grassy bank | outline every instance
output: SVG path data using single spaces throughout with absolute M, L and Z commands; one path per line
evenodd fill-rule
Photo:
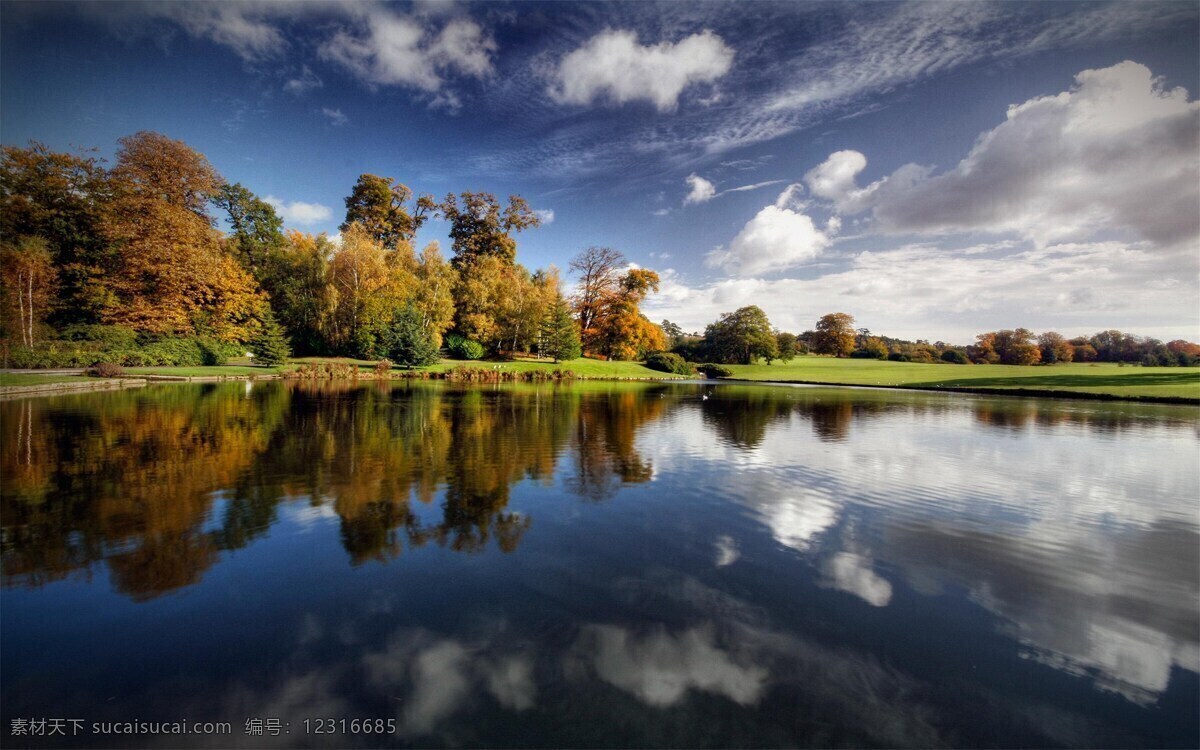
M 47 375 L 16 373 L 0 373 L 0 387 L 12 387 L 33 386 L 60 383 L 72 383 L 84 381 L 87 376 L 79 375 Z
M 922 364 L 859 359 L 840 359 L 806 355 L 785 364 L 729 365 L 733 378 L 744 380 L 963 390 L 1029 391 L 1136 399 L 1183 399 L 1200 401 L 1200 368 L 1120 366 L 1114 363 L 1072 364 L 1037 366 Z

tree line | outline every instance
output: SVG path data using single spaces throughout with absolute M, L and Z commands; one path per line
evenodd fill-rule
M 661 325 L 670 342 L 671 350 L 680 360 L 695 363 L 750 364 L 760 360 L 769 364 L 774 360 L 789 361 L 798 355 L 812 353 L 833 356 L 927 363 L 1036 365 L 1074 362 L 1104 362 L 1135 363 L 1147 366 L 1200 366 L 1200 345 L 1180 339 L 1167 342 L 1112 330 L 1069 339 L 1052 330 L 1038 335 L 1027 329 L 1003 330 L 978 334 L 973 345 L 961 346 L 944 342 L 910 341 L 873 334 L 868 328 L 856 328 L 854 316 L 842 312 L 823 315 L 812 329 L 796 334 L 773 328 L 765 312 L 757 306 L 747 306 L 721 316 L 701 333 L 685 334 L 679 326 L 666 320 Z
M 638 306 L 660 283 L 655 271 L 631 267 L 617 250 L 590 247 L 570 263 L 583 277 L 578 294 L 565 298 L 556 268 L 530 270 L 517 262 L 517 233 L 539 226 L 541 220 L 522 197 L 511 195 L 505 204 L 489 193 L 467 191 L 435 200 L 385 176 L 361 174 L 345 200 L 346 212 L 338 238 L 285 229 L 276 209 L 241 184 L 228 184 L 201 153 L 159 133 L 141 132 L 121 139 L 112 169 L 88 153 L 57 153 L 36 142 L 25 148 L 5 147 L 0 155 L 0 247 L 0 333 L 7 359 L 17 366 L 88 364 L 98 354 L 116 355 L 126 364 L 213 364 L 250 346 L 264 360 L 277 361 L 289 355 L 338 355 L 419 365 L 434 361 L 443 345 L 464 358 L 532 352 L 558 360 L 577 358 L 583 349 L 608 358 L 635 359 L 666 346 L 661 330 L 642 315 Z M 450 259 L 434 241 L 417 252 L 413 244 L 417 231 L 435 215 L 449 224 Z M 217 230 L 221 217 L 228 222 L 228 233 Z

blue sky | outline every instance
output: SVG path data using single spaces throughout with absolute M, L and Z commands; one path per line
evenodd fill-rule
M 554 220 L 520 236 L 518 259 L 529 267 L 560 266 L 588 245 L 609 245 L 664 276 L 663 290 L 647 304 L 647 314 L 695 329 L 739 305 L 759 304 L 780 327 L 803 331 L 825 312 L 846 311 L 875 332 L 965 343 L 978 331 L 1017 326 L 1075 334 L 1115 327 L 1165 338 L 1200 339 L 1200 16 L 1196 3 L 819 4 L 815 3 L 351 3 L 297 2 L 78 4 L 4 2 L 0 30 L 0 137 L 6 145 L 38 139 L 56 148 L 93 145 L 111 157 L 118 137 L 142 130 L 159 130 L 204 152 L 225 177 L 279 203 L 289 227 L 335 233 L 349 188 L 362 171 L 386 175 L 428 194 L 467 190 L 521 194 Z M 445 224 L 431 221 L 417 238 L 447 245 Z

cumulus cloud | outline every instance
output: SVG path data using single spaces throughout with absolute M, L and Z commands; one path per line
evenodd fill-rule
M 288 202 L 268 194 L 263 200 L 271 205 L 287 224 L 310 225 L 329 220 L 332 215 L 332 210 L 327 206 L 321 204 L 296 201 Z
M 885 232 L 932 234 L 975 231 L 1014 233 L 1045 247 L 1053 243 L 1083 239 L 1104 231 L 1127 232 L 1162 245 L 1198 239 L 1200 226 L 1200 105 L 1181 88 L 1166 90 L 1146 66 L 1127 61 L 1108 68 L 1079 72 L 1073 89 L 1011 106 L 1004 123 L 982 134 L 969 154 L 950 170 L 934 176 L 928 168 L 910 164 L 861 189 L 854 179 L 866 166 L 866 157 L 855 151 L 838 151 L 805 176 L 813 195 L 829 200 L 842 213 L 872 212 L 876 228 Z
M 474 21 L 462 17 L 452 20 L 436 33 L 419 20 L 380 9 L 374 9 L 366 14 L 357 29 L 339 31 L 319 47 L 319 55 L 324 59 L 337 64 L 368 85 L 412 87 L 427 92 L 436 92 L 442 87 L 445 74 L 452 72 L 482 79 L 493 72 L 491 58 L 496 49 L 495 41 Z
M 707 264 L 737 275 L 748 276 L 791 268 L 816 258 L 829 245 L 840 226 L 839 222 L 828 222 L 824 229 L 818 227 L 812 217 L 803 212 L 803 204 L 796 201 L 797 185 L 793 185 L 781 193 L 775 204 L 764 208 L 741 229 L 728 246 L 714 249 L 706 257 Z
M 707 30 L 687 37 L 677 42 L 663 41 L 656 45 L 640 45 L 635 31 L 609 29 L 598 34 L 567 55 L 559 62 L 549 89 L 550 96 L 559 103 L 586 104 L 605 97 L 618 105 L 633 101 L 649 101 L 661 112 L 674 110 L 683 91 L 692 84 L 712 84 L 729 72 L 735 52 L 718 36 Z
M 712 199 L 716 194 L 715 187 L 712 182 L 693 173 L 686 178 L 685 181 L 689 188 L 689 192 L 683 201 L 683 205 L 696 204 L 706 202 Z
M 324 107 L 321 110 L 322 115 L 329 119 L 334 126 L 343 126 L 349 122 L 349 118 L 339 109 L 335 109 Z

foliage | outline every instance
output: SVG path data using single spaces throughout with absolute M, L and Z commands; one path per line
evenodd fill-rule
M 1037 337 L 1037 344 L 1040 351 L 1041 361 L 1048 364 L 1072 362 L 1074 355 L 1074 347 L 1060 334 L 1056 332 L 1046 332 Z
M 646 359 L 645 364 L 649 368 L 663 372 L 682 375 L 694 375 L 698 369 L 692 364 L 687 362 L 677 354 L 666 352 L 657 352 L 652 354 Z
M 224 184 L 214 197 L 214 203 L 227 213 L 231 231 L 227 239 L 230 249 L 243 265 L 257 280 L 261 281 L 268 256 L 286 242 L 282 229 L 283 223 L 272 205 L 260 199 L 241 184 Z
M 582 348 L 577 325 L 572 316 L 570 306 L 559 293 L 542 320 L 539 338 L 539 353 L 552 359 L 555 363 L 577 359 L 582 355 Z
M 414 193 L 406 186 L 395 182 L 389 177 L 383 177 L 371 174 L 361 174 L 355 184 L 350 195 L 345 199 L 346 211 L 345 221 L 338 227 L 343 233 L 356 223 L 368 236 L 386 250 L 394 250 L 402 243 L 409 243 L 437 205 L 431 196 L 423 195 L 416 200 L 411 211 L 407 205 Z
M 451 224 L 450 234 L 454 254 L 453 265 L 460 270 L 481 258 L 494 256 L 506 264 L 515 263 L 516 245 L 513 233 L 540 226 L 540 220 L 521 196 L 510 196 L 508 206 L 502 210 L 495 196 L 488 193 L 463 192 L 457 197 L 451 193 L 435 208 Z
M 47 240 L 41 237 L 22 236 L 13 243 L 7 242 L 0 243 L 0 326 L 5 338 L 12 337 L 14 333 L 24 346 L 32 346 L 40 336 L 58 285 L 57 271 L 54 265 Z
M 758 306 L 745 306 L 731 313 L 723 314 L 718 321 L 708 325 L 705 332 L 706 352 L 713 361 L 724 363 L 750 364 L 757 358 L 765 358 L 769 364 L 772 359 L 778 358 L 778 342 L 766 314 Z
M 407 305 L 395 313 L 384 335 L 383 343 L 391 361 L 408 368 L 424 366 L 438 362 L 438 351 L 429 333 L 422 324 L 420 312 L 412 305 Z
M 947 349 L 941 354 L 940 359 L 945 362 L 953 364 L 970 364 L 970 360 L 965 352 L 955 349 Z
M 784 362 L 789 362 L 796 356 L 801 353 L 800 348 L 800 343 L 795 334 L 781 331 L 777 331 L 775 335 L 778 354 L 778 358 Z
M 710 378 L 719 378 L 730 377 L 733 375 L 733 371 L 727 367 L 715 364 L 701 364 L 696 366 L 696 369 Z
M 251 343 L 251 349 L 256 363 L 271 367 L 285 364 L 291 355 L 291 351 L 283 331 L 272 313 L 268 312 L 264 317 L 261 328 Z
M 482 358 L 485 353 L 484 347 L 477 342 L 465 338 L 456 334 L 452 334 L 446 337 L 446 345 L 450 355 L 453 359 L 468 360 L 477 360 Z
M 92 377 L 109 378 L 115 378 L 125 376 L 125 371 L 120 365 L 109 362 L 99 362 L 87 369 L 87 374 Z
M 376 376 L 382 378 L 390 377 L 390 374 L 394 364 L 388 359 L 380 359 L 375 365 L 373 369 Z
M 838 357 L 848 356 L 854 349 L 855 343 L 854 316 L 839 312 L 824 315 L 817 323 L 814 336 L 813 347 L 816 352 L 822 354 L 831 354 Z
M 888 347 L 880 338 L 872 336 L 867 336 L 861 342 L 857 348 L 852 352 L 850 356 L 858 358 L 886 359 L 889 354 Z

